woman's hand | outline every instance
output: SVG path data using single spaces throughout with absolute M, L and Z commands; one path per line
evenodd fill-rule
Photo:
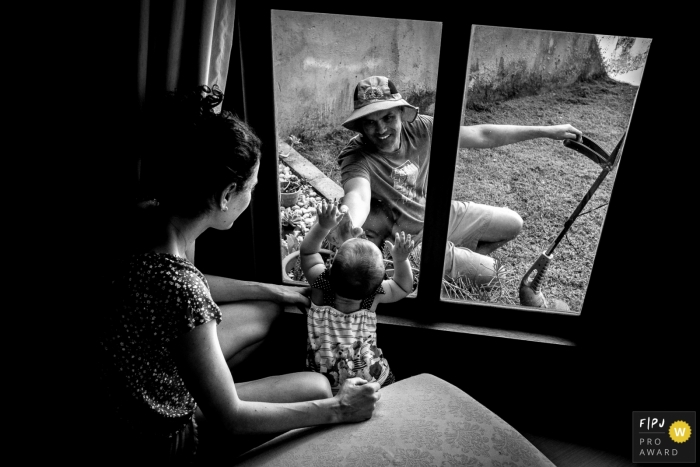
M 414 242 L 412 239 L 410 234 L 406 235 L 403 231 L 395 234 L 395 243 L 393 244 L 387 240 L 386 243 L 390 246 L 391 250 L 391 255 L 394 262 L 399 262 L 407 260 L 410 253 L 414 247 Z
M 359 422 L 371 418 L 377 401 L 382 397 L 379 392 L 380 386 L 378 382 L 368 383 L 363 378 L 354 377 L 346 380 L 341 387 L 337 395 L 335 396 L 338 402 L 338 422 Z
M 310 307 L 310 302 L 309 298 L 311 291 L 311 287 L 303 287 L 280 285 L 272 285 L 275 289 L 277 296 L 276 302 L 284 305 L 288 305 Z

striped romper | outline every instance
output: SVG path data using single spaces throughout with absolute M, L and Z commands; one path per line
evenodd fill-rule
M 376 313 L 370 309 L 376 295 L 386 293 L 380 285 L 372 295 L 362 300 L 360 310 L 350 313 L 344 313 L 334 309 L 335 294 L 332 290 L 326 269 L 310 287 L 323 290 L 323 302 L 321 306 L 312 303 L 307 313 L 307 351 L 306 366 L 308 370 L 320 373 L 328 377 L 334 396 L 347 378 L 360 377 L 370 382 L 378 382 L 382 387 L 392 383 L 395 379 L 381 350 L 377 345 L 376 328 L 377 322 Z

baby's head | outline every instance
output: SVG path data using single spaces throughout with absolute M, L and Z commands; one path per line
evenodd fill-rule
M 385 271 L 383 259 L 381 252 L 375 244 L 365 239 L 355 238 L 344 242 L 336 253 L 330 272 L 330 278 L 334 291 L 342 297 L 353 300 L 360 300 L 372 294 L 381 283 L 384 278 Z

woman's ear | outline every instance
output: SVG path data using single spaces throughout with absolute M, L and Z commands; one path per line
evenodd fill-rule
M 219 206 L 221 210 L 227 210 L 228 208 L 227 206 L 230 200 L 232 199 L 236 192 L 237 184 L 233 182 L 227 186 L 222 192 L 220 199 Z

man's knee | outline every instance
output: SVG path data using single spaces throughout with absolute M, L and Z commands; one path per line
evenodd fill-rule
M 521 216 L 516 212 L 511 210 L 511 211 L 513 218 L 513 225 L 514 231 L 513 238 L 514 238 L 519 234 L 522 229 L 523 225 L 523 220 Z
M 502 239 L 507 241 L 515 239 L 522 229 L 523 221 L 520 215 L 516 212 L 507 208 L 503 208 L 498 214 L 497 223 Z
M 493 282 L 498 276 L 496 261 L 492 258 L 472 251 L 468 249 L 464 248 L 455 247 L 452 242 L 447 242 L 444 269 L 443 273 L 450 278 L 464 277 L 477 286 L 487 285 Z

